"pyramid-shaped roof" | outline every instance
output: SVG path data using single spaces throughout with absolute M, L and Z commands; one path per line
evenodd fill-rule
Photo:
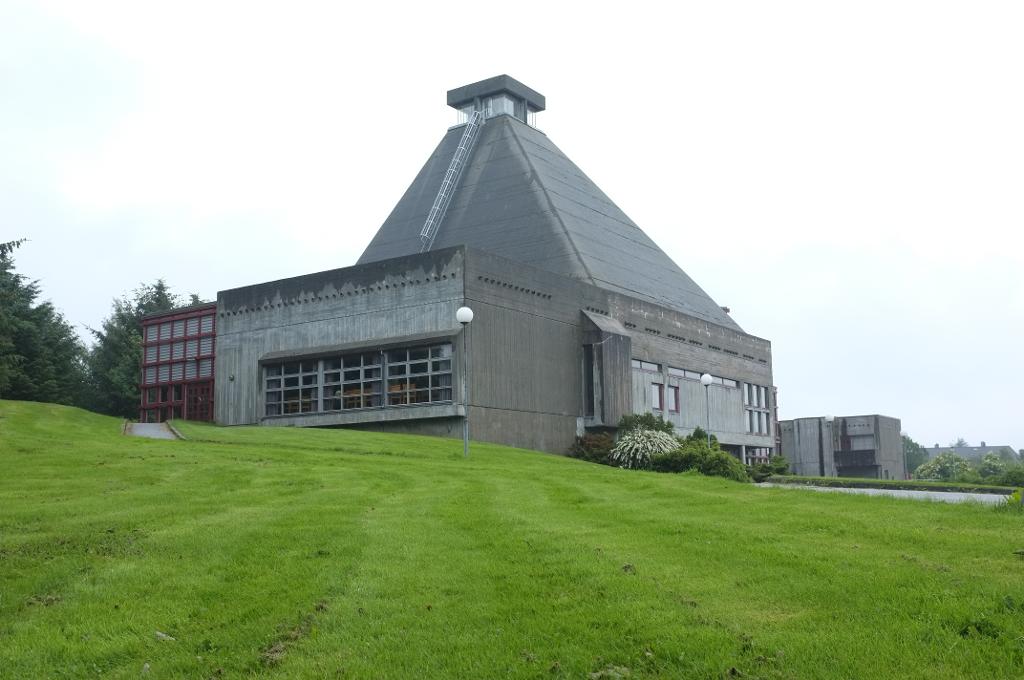
M 462 245 L 484 250 L 610 290 L 662 305 L 735 330 L 743 330 L 564 154 L 543 133 L 512 115 L 499 115 L 486 120 L 468 159 L 431 249 Z M 362 264 L 421 252 L 420 233 L 465 128 L 457 126 L 449 130 L 357 262 Z

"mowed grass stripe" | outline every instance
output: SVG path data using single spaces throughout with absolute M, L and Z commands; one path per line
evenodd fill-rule
M 0 677 L 137 677 L 147 662 L 151 677 L 576 677 L 629 670 L 633 677 L 930 677 L 1024 677 L 1024 563 L 1012 551 L 1024 546 L 1021 515 L 984 508 L 753 487 L 715 479 L 614 470 L 543 454 L 476 443 L 465 461 L 459 441 L 347 431 L 285 428 L 228 428 L 182 423 L 188 442 L 160 442 L 121 437 L 119 421 L 46 404 L 0 403 L 0 577 Z M 176 639 L 158 641 L 157 629 Z

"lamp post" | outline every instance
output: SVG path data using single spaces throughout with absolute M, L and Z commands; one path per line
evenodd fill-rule
M 700 381 L 705 389 L 706 415 L 706 426 L 707 442 L 709 449 L 711 446 L 710 419 L 710 411 L 709 388 L 713 381 L 713 377 L 707 373 L 701 375 Z
M 468 306 L 461 306 L 456 313 L 456 319 L 462 326 L 462 351 L 463 359 L 462 382 L 462 388 L 464 404 L 464 425 L 463 429 L 464 451 L 464 457 L 468 457 L 469 453 L 469 406 L 468 383 L 468 344 L 467 340 L 468 330 L 468 326 L 474 317 L 473 311 Z

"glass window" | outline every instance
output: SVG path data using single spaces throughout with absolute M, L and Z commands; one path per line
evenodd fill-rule
M 185 367 L 185 379 L 188 380 L 195 379 L 197 376 L 197 363 L 194 361 L 186 361 L 184 365 Z
M 173 330 L 172 337 L 177 338 L 183 337 L 185 332 L 185 324 L 184 320 L 173 321 Z
M 167 382 L 170 378 L 170 366 L 165 364 L 158 367 L 158 380 L 161 382 Z
M 186 321 L 186 335 L 189 336 L 197 335 L 199 328 L 199 318 L 191 318 Z
M 198 352 L 198 340 L 188 340 L 185 344 L 185 356 L 189 358 L 193 358 L 197 356 Z
M 177 381 L 183 379 L 184 373 L 184 367 L 182 363 L 175 363 L 171 365 L 171 380 Z
M 214 324 L 214 318 L 211 314 L 211 316 L 205 316 L 201 317 L 200 322 L 200 332 L 204 334 L 213 332 Z
M 671 412 L 679 412 L 679 396 L 678 398 L 679 388 L 675 386 L 669 386 L 666 392 L 667 406 L 667 410 Z
M 172 325 L 170 322 L 165 322 L 160 325 L 160 329 L 159 338 L 162 340 L 170 339 L 171 335 Z
M 395 406 L 452 400 L 451 363 L 452 346 L 448 343 L 439 346 L 411 348 L 407 350 L 393 350 L 388 352 L 387 375 L 387 406 Z M 427 361 L 429 357 L 445 358 L 442 360 Z
M 209 355 L 213 353 L 213 338 L 209 336 L 205 337 L 202 337 L 199 342 L 199 351 L 200 355 Z
M 145 363 L 151 363 L 157 361 L 157 346 L 147 346 L 145 350 Z
M 144 382 L 147 384 L 151 384 L 156 382 L 157 375 L 157 371 L 156 367 L 150 367 L 145 369 L 145 373 Z
M 159 347 L 159 361 L 165 361 L 170 359 L 171 349 L 171 344 L 160 344 Z
M 184 357 L 185 343 L 180 341 L 172 344 L 171 359 L 180 359 Z
M 264 366 L 265 392 L 265 411 L 267 415 L 275 415 L 407 405 L 452 400 L 451 344 L 435 346 L 393 349 L 385 353 L 370 352 L 313 360 L 293 361 Z M 388 378 L 386 386 L 382 378 L 386 369 Z M 318 394 L 318 384 L 322 386 L 322 392 Z
M 655 383 L 651 383 L 651 393 L 652 409 L 657 410 L 662 410 L 663 394 L 664 385 L 663 384 Z
M 145 338 L 147 342 L 154 341 L 158 339 L 158 326 L 154 324 L 146 327 Z
M 656 363 L 644 361 L 645 360 L 631 359 L 631 366 L 637 369 L 655 372 L 661 372 L 661 365 Z
M 212 376 L 212 359 L 201 359 L 199 363 L 198 369 L 199 377 L 203 378 Z

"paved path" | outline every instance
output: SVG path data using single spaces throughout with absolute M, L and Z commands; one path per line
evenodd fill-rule
M 1005 503 L 1008 496 L 997 494 L 928 491 L 889 489 L 827 487 L 798 484 L 785 484 L 763 483 L 758 486 L 764 486 L 780 488 L 805 489 L 824 492 L 833 492 L 895 497 L 922 500 L 931 500 L 952 503 L 974 502 L 985 504 L 998 504 Z
M 158 439 L 164 439 L 173 440 L 177 438 L 170 430 L 165 423 L 131 423 L 128 433 L 134 436 Z

